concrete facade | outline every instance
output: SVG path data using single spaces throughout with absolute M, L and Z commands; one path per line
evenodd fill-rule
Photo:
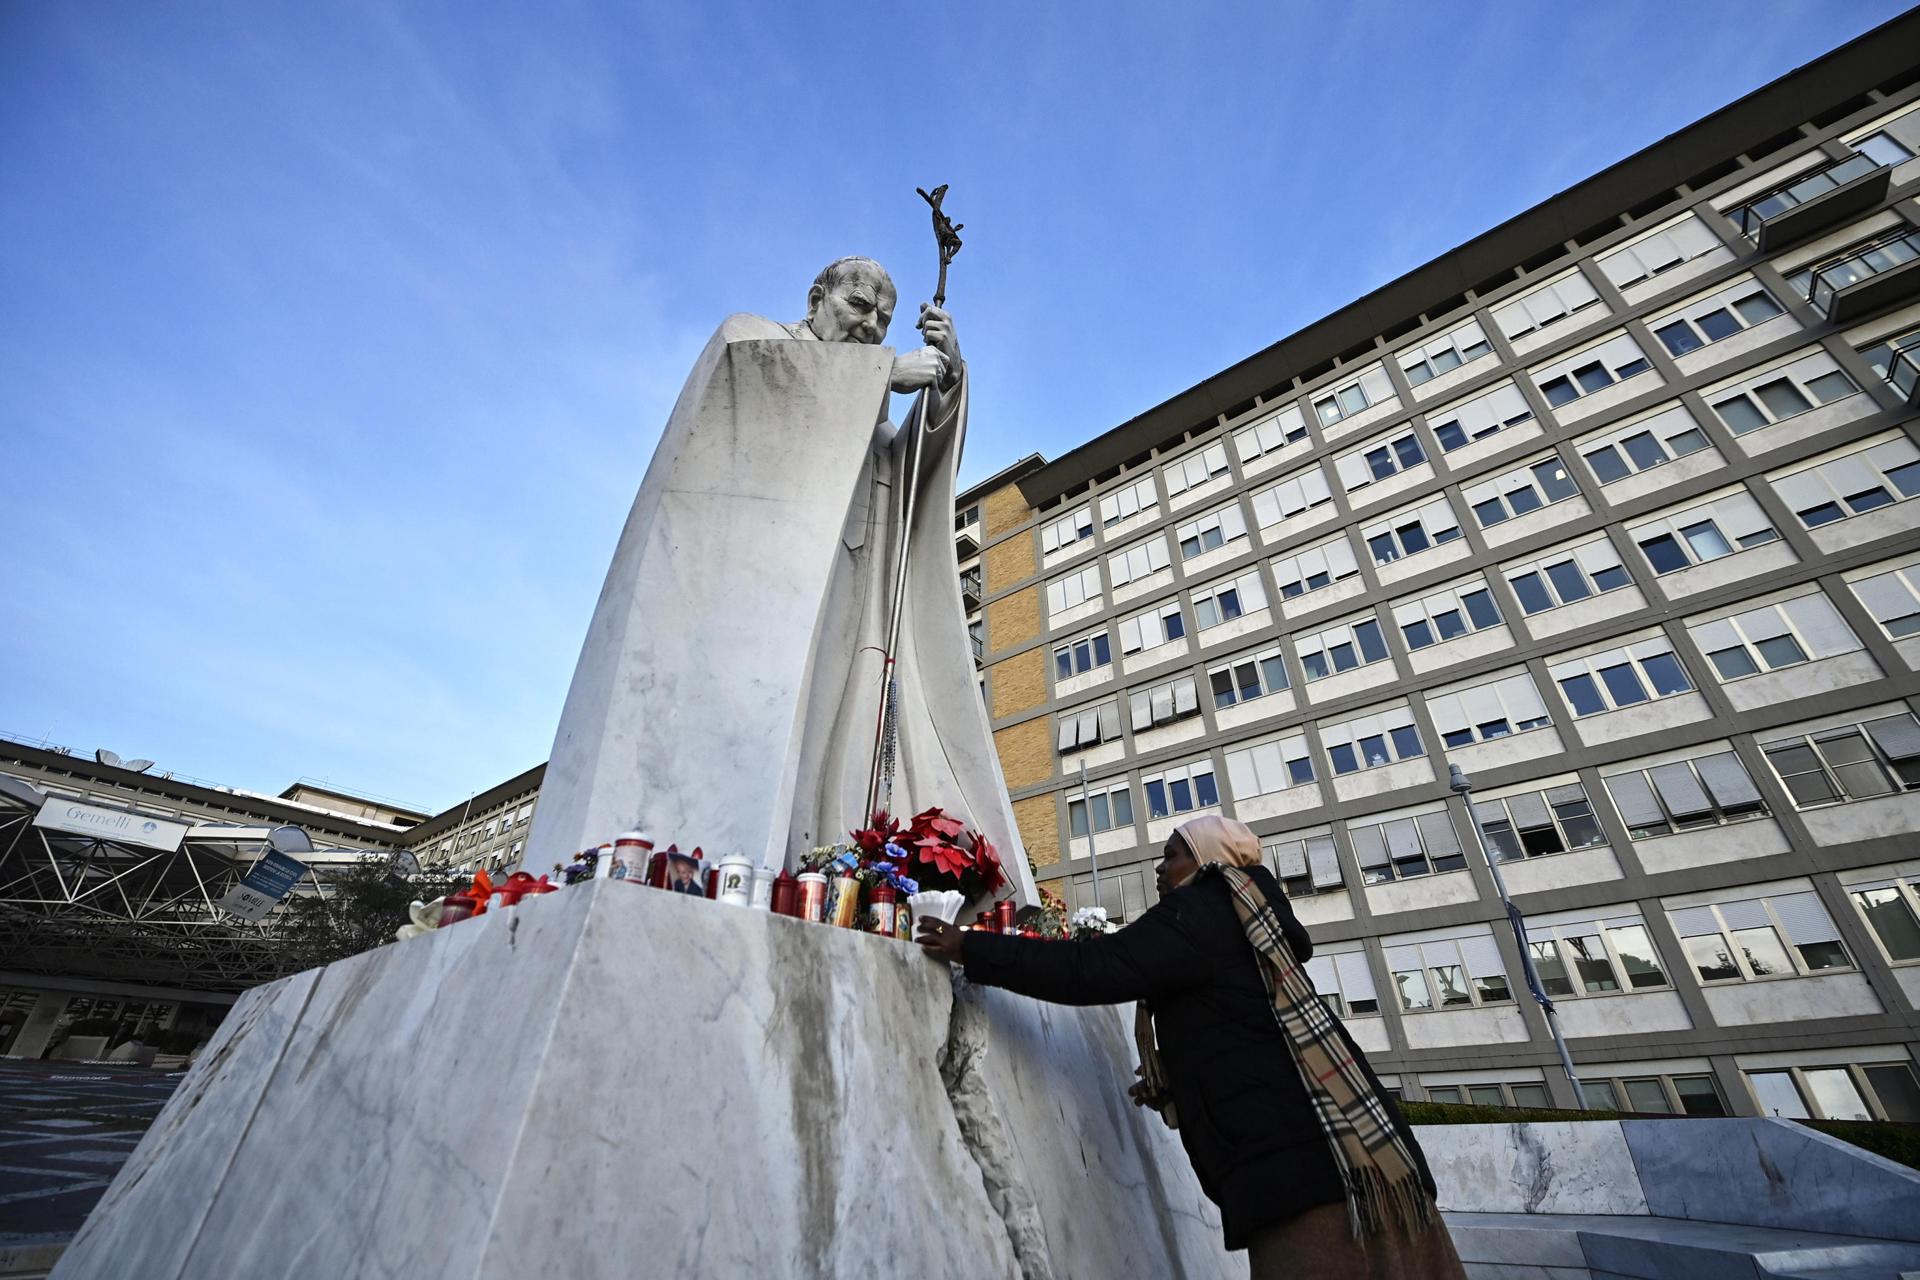
M 1029 509 L 1014 521 L 1001 480 L 967 495 L 983 505 L 985 689 L 1024 837 L 1043 883 L 1124 917 L 1145 908 L 1161 840 L 1185 816 L 1224 811 L 1259 831 L 1324 952 L 1348 951 L 1348 967 L 1315 973 L 1406 1097 L 1572 1104 L 1538 1011 L 1522 995 L 1520 959 L 1474 841 L 1476 826 L 1530 850 L 1502 866 L 1532 931 L 1594 1101 L 1631 1110 L 1920 1117 L 1920 892 L 1920 764 L 1906 754 L 1920 696 L 1920 513 L 1920 421 L 1885 347 L 1920 329 L 1920 281 L 1882 283 L 1877 304 L 1850 313 L 1814 281 L 1849 278 L 1849 250 L 1920 231 L 1920 21 L 1909 15 L 1767 87 L 1016 481 Z M 1879 196 L 1818 203 L 1819 172 L 1863 170 Z M 1477 813 L 1446 792 L 1449 759 L 1473 773 Z M 1059 729 L 1116 702 L 1116 731 Z M 1800 224 L 1789 239 L 1772 222 L 1783 202 Z M 1094 804 L 1081 816 L 1081 761 Z

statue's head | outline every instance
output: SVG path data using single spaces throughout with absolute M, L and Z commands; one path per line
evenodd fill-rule
M 879 263 L 867 257 L 850 256 L 836 260 L 821 271 L 809 289 L 807 323 L 821 341 L 878 344 L 884 341 L 897 299 L 897 292 L 889 275 Z

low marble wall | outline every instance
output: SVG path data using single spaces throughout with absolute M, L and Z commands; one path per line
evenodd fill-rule
M 704 1276 L 963 1277 L 1246 1276 L 1245 1254 L 1230 1255 L 1174 1134 L 1125 1100 L 1133 1049 L 1120 1010 L 1058 1008 L 959 984 L 912 946 L 612 882 L 600 881 L 249 992 L 114 1182 L 54 1273 L 62 1280 L 403 1276 L 416 1280 Z
M 1442 1209 L 1457 1214 L 1643 1216 L 1920 1243 L 1920 1173 L 1801 1125 L 1775 1118 L 1679 1119 L 1667 1120 L 1599 1120 L 1513 1124 L 1416 1126 L 1417 1135 L 1433 1169 Z

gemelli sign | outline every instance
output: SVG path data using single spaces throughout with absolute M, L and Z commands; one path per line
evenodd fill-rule
M 108 808 L 52 797 L 45 802 L 32 823 L 39 828 L 164 851 L 177 850 L 189 829 L 187 825 L 150 817 L 143 814 Z

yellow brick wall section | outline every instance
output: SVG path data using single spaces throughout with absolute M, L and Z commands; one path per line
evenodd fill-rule
M 994 719 L 1002 719 L 1042 705 L 1047 697 L 1045 654 L 1037 647 L 996 664 L 990 669 Z
M 990 540 L 1015 527 L 1029 518 L 1031 510 L 1017 485 L 1009 484 L 987 495 L 982 502 L 982 520 L 985 539 Z
M 1051 731 L 1051 717 L 1041 717 L 995 731 L 995 746 L 1000 759 L 1007 784 L 1012 789 L 1027 788 L 1046 781 L 1054 775 L 1055 745 Z
M 999 592 L 1036 573 L 1033 538 L 1030 531 L 1009 538 L 988 548 L 983 556 L 985 589 L 990 594 Z
M 1056 801 L 1051 793 L 1014 802 L 1013 811 L 1031 865 L 1035 870 L 1060 863 L 1060 853 Z
M 989 653 L 997 653 L 1039 637 L 1041 633 L 1040 604 L 1040 590 L 1038 585 L 990 603 L 985 612 L 987 627 L 987 649 Z M 1024 703 L 1020 707 L 1036 705 L 1042 698 L 1036 698 Z M 996 716 L 1012 713 L 996 711 Z M 1043 663 L 1038 670 L 1044 677 Z

